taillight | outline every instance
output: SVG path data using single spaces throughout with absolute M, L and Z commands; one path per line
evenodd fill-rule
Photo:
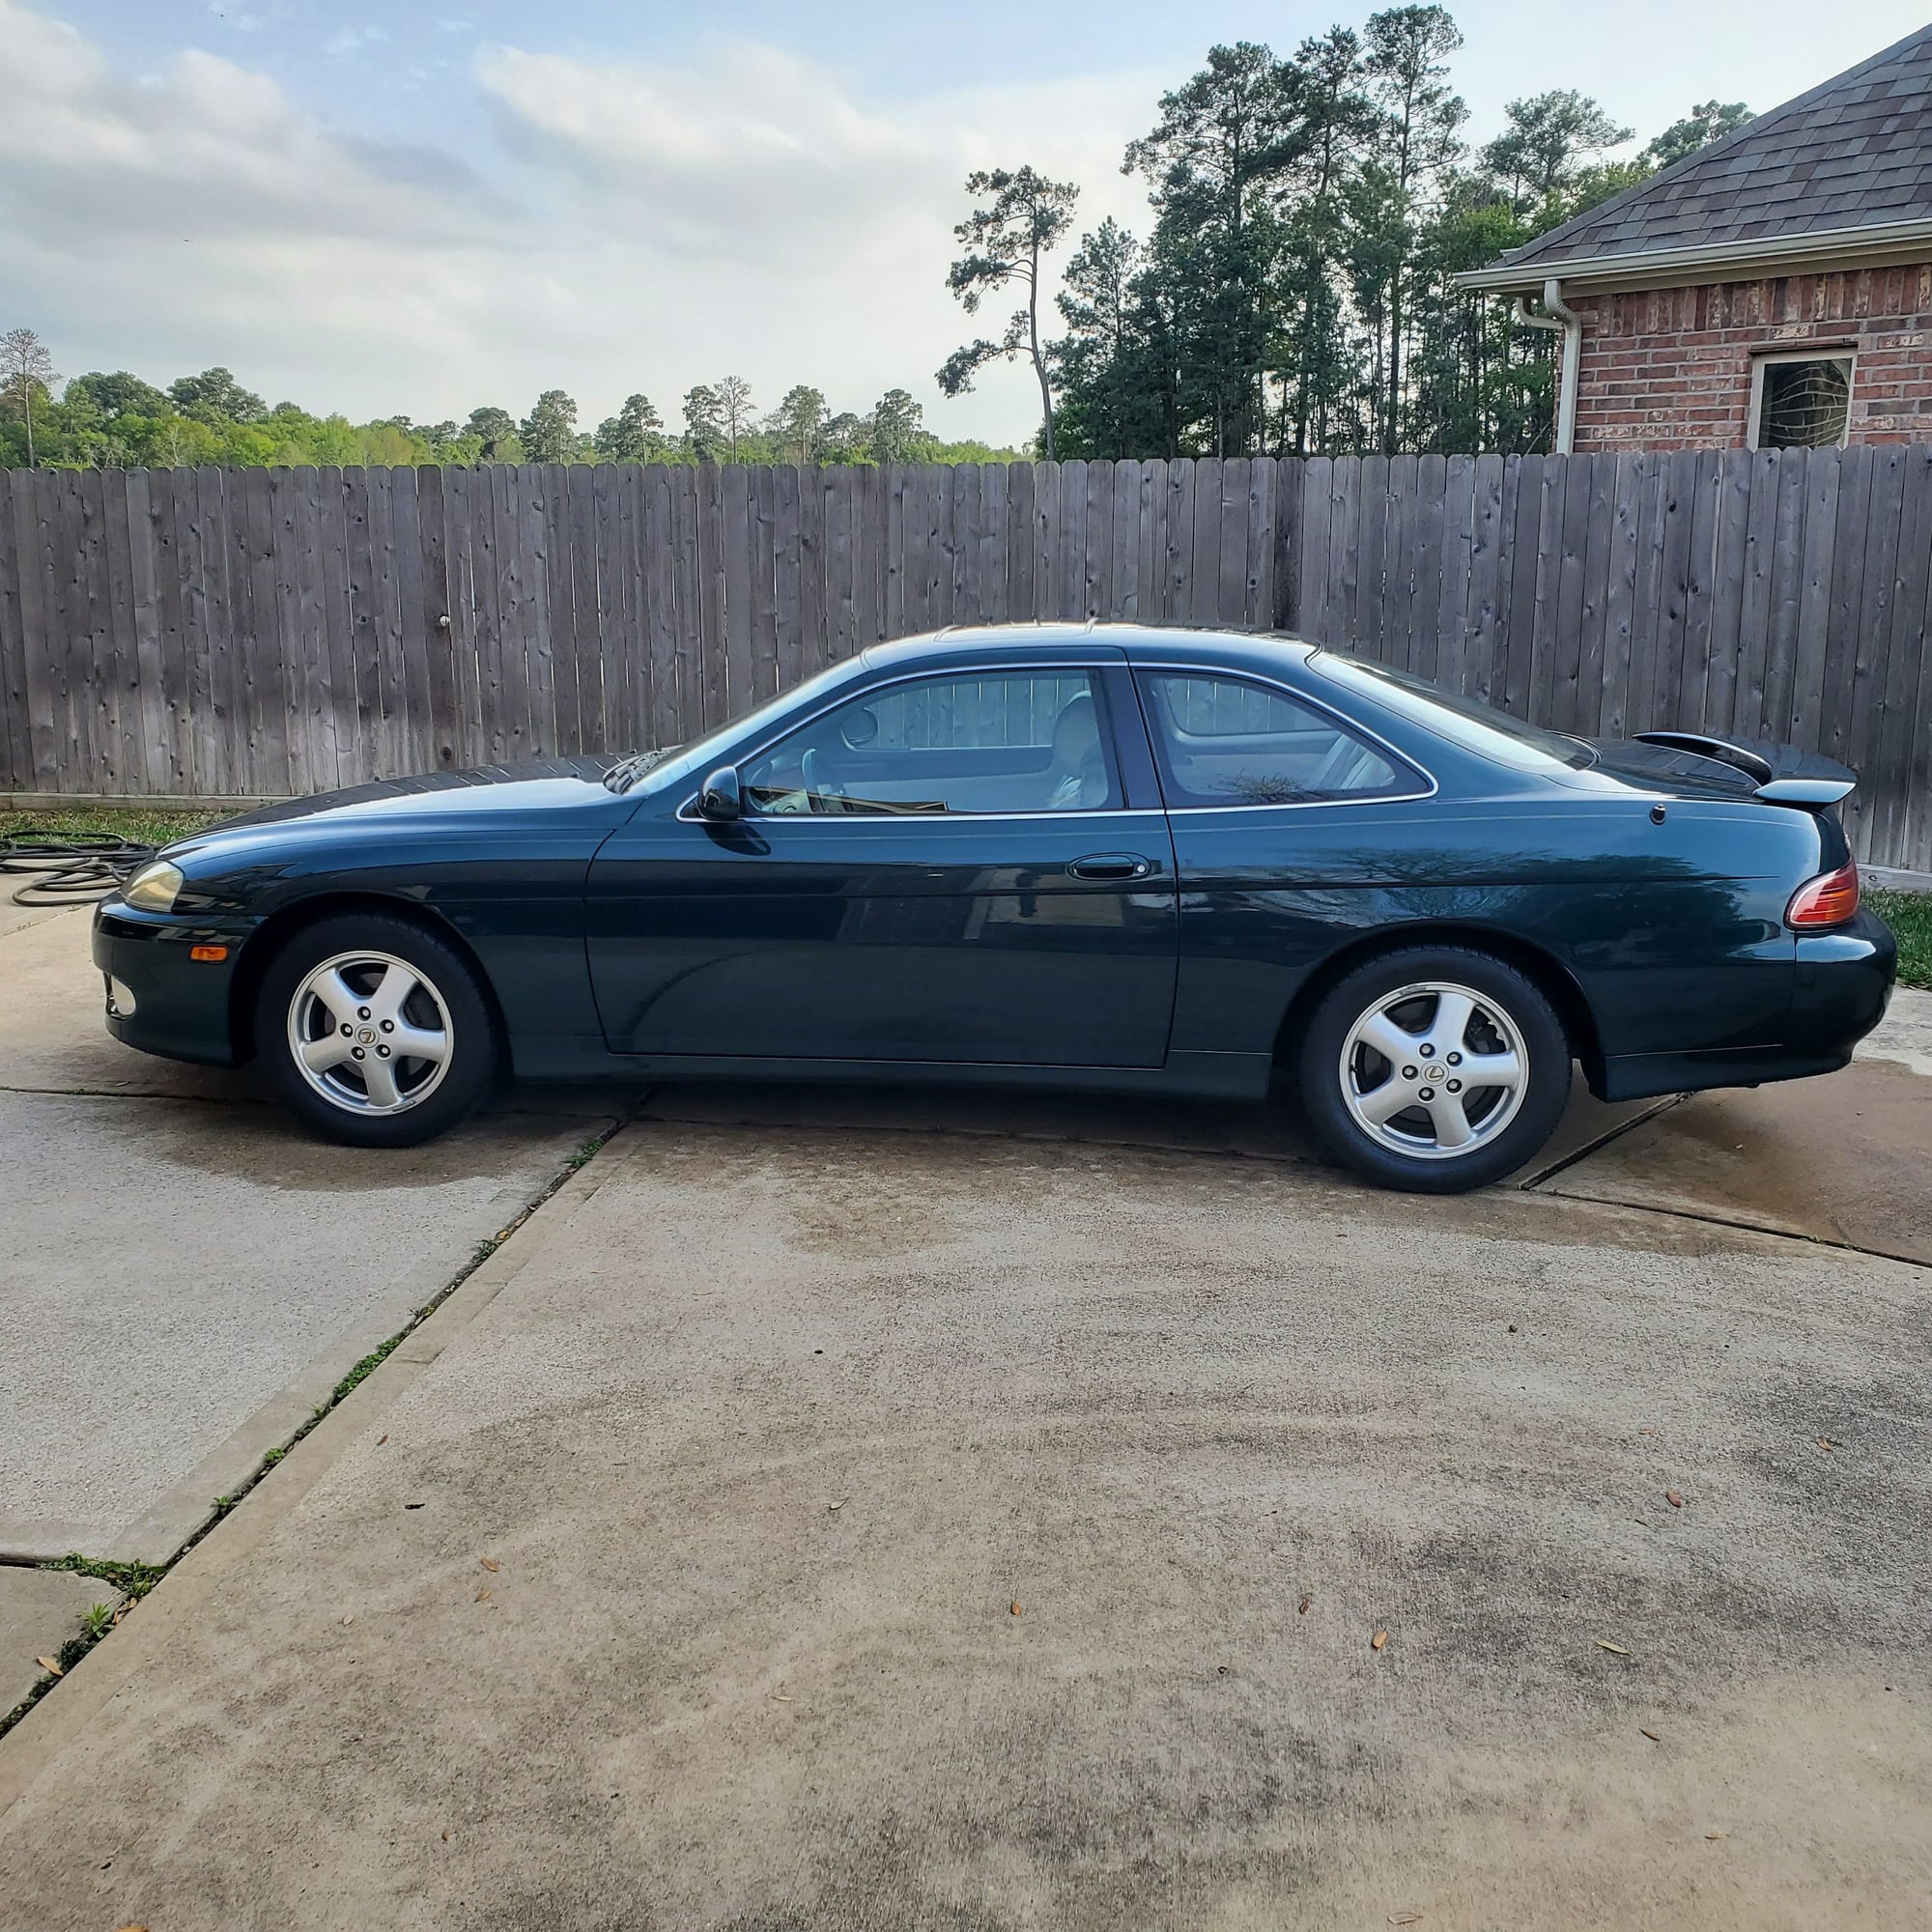
M 1800 888 L 1789 903 L 1786 919 L 1789 925 L 1800 930 L 1835 926 L 1852 919 L 1859 909 L 1861 889 L 1858 866 L 1854 860 L 1835 870 L 1816 877 Z

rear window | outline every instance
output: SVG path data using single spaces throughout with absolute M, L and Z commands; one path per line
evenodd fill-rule
M 1361 693 L 1400 716 L 1474 753 L 1523 771 L 1580 770 L 1596 762 L 1596 753 L 1580 739 L 1537 728 L 1492 705 L 1445 690 L 1404 671 L 1319 649 L 1309 660 L 1310 668 L 1332 681 Z

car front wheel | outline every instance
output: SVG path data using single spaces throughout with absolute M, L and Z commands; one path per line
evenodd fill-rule
M 257 1050 L 286 1100 L 309 1124 L 338 1143 L 372 1147 L 405 1147 L 430 1140 L 464 1119 L 488 1094 L 499 1062 L 501 1038 L 487 996 L 469 962 L 445 940 L 405 920 L 376 914 L 326 918 L 295 933 L 270 965 L 259 991 L 255 1019 Z
M 1542 991 L 1520 971 L 1488 954 L 1459 947 L 1417 947 L 1381 955 L 1352 970 L 1329 991 L 1312 1016 L 1303 1043 L 1299 1079 L 1306 1117 L 1327 1152 L 1381 1186 L 1446 1194 L 1487 1185 L 1524 1165 L 1548 1140 L 1563 1113 L 1571 1086 L 1571 1049 L 1558 1016 Z

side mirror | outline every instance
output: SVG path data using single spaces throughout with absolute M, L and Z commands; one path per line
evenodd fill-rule
M 697 800 L 697 814 L 707 822 L 733 822 L 743 816 L 742 791 L 738 772 L 733 766 L 723 766 L 711 773 L 704 781 Z

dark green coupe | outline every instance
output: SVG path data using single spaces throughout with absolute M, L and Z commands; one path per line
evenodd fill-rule
M 396 781 L 255 811 L 173 846 L 99 910 L 94 938 L 115 1037 L 146 1051 L 225 1065 L 260 1055 L 294 1107 L 331 1137 L 380 1147 L 418 1143 L 463 1119 L 499 1075 L 892 1079 L 1155 1092 L 1258 1103 L 1285 1083 L 1330 1152 L 1378 1182 L 1438 1192 L 1487 1183 L 1528 1161 L 1563 1112 L 1575 1064 L 1606 1100 L 1804 1076 L 1837 1069 L 1884 1012 L 1895 962 L 1890 932 L 1859 903 L 1858 873 L 1833 810 L 1855 781 L 1827 761 L 1678 733 L 1590 743 L 1543 731 L 1404 675 L 1291 639 L 1128 627 L 1029 626 L 951 633 L 871 648 L 682 750 Z

